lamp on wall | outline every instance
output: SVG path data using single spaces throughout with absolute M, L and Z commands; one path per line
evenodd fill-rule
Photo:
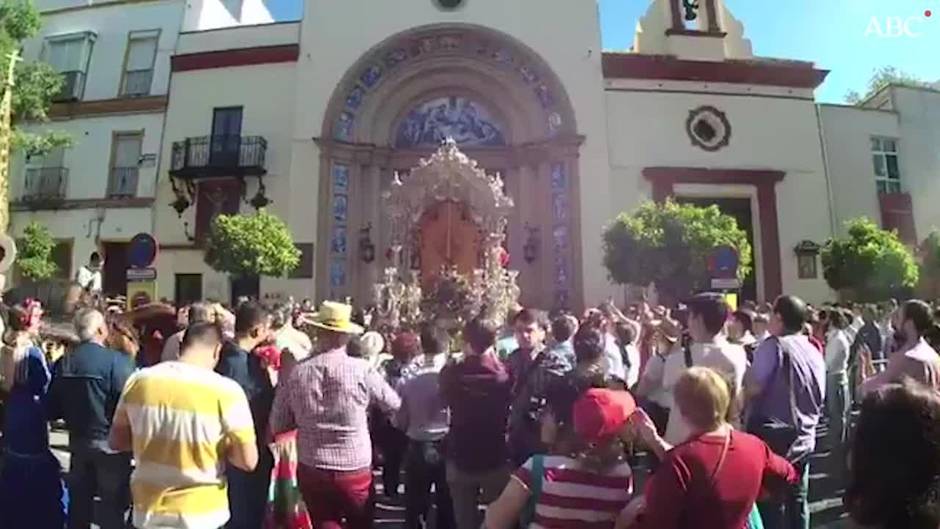
M 372 226 L 370 222 L 366 226 L 360 229 L 359 246 L 360 259 L 365 263 L 372 263 L 375 258 L 375 253 L 376 249 L 374 244 L 371 239 L 371 232 Z
M 538 257 L 540 245 L 540 239 L 539 235 L 540 229 L 536 226 L 532 226 L 527 223 L 525 227 L 527 234 L 523 249 L 523 258 L 528 264 L 532 264 Z
M 265 195 L 266 189 L 262 179 L 259 176 L 259 185 L 258 190 L 254 197 L 248 202 L 255 210 L 259 210 L 267 206 L 273 202 Z

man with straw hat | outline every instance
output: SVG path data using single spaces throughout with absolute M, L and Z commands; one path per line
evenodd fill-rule
M 301 492 L 315 527 L 365 529 L 372 526 L 372 448 L 367 419 L 367 408 L 373 404 L 389 415 L 396 412 L 401 404 L 399 397 L 367 360 L 348 356 L 345 348 L 352 336 L 361 334 L 364 329 L 351 321 L 352 306 L 325 300 L 317 313 L 301 316 L 301 324 L 314 328 L 316 336 L 316 355 L 297 365 L 289 379 L 283 382 L 276 395 L 271 418 L 271 429 L 276 434 L 298 429 L 298 478 Z

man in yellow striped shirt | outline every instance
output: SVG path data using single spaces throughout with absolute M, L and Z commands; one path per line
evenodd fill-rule
M 134 511 L 133 522 L 138 529 L 217 529 L 228 521 L 230 514 L 223 471 L 225 461 L 237 468 L 250 472 L 257 465 L 258 455 L 252 418 L 245 393 L 238 384 L 214 372 L 222 344 L 221 330 L 213 323 L 196 323 L 187 330 L 182 340 L 180 360 L 165 362 L 135 373 L 128 381 L 115 414 L 109 439 L 111 447 L 117 450 L 133 450 L 136 467 L 131 479 Z

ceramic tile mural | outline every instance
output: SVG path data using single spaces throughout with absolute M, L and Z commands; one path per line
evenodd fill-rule
M 562 307 L 567 306 L 570 296 L 571 282 L 572 277 L 570 255 L 571 255 L 570 240 L 569 181 L 565 164 L 557 161 L 551 168 L 552 222 L 552 247 L 554 271 L 554 276 L 556 284 L 555 301 L 557 306 Z
M 423 103 L 409 112 L 400 124 L 396 136 L 396 146 L 400 148 L 410 148 L 424 146 L 436 146 L 443 140 L 451 136 L 461 146 L 496 146 L 505 145 L 505 138 L 500 125 L 496 123 L 486 108 L 464 97 L 440 97 Z
M 457 32 L 450 31 L 446 33 L 428 35 L 417 39 L 404 39 L 376 55 L 358 72 L 358 76 L 345 94 L 345 108 L 334 124 L 333 137 L 343 141 L 352 141 L 352 133 L 357 112 L 361 109 L 365 100 L 392 71 L 405 63 L 421 58 L 445 54 L 449 56 L 456 54 L 473 55 L 502 69 L 514 72 L 526 86 L 546 112 L 545 124 L 550 135 L 556 135 L 562 127 L 562 117 L 557 108 L 557 98 L 536 65 L 531 64 L 528 58 L 494 41 L 476 38 Z M 471 131 L 466 127 L 462 127 L 457 135 L 471 135 L 476 141 L 475 145 L 505 145 L 501 137 L 498 143 L 488 131 Z M 411 139 L 427 139 L 438 131 L 432 131 L 424 134 L 411 129 Z M 413 127 L 416 116 L 409 114 L 402 127 Z M 412 142 L 408 146 L 428 146 L 428 141 Z M 447 124 L 454 125 L 453 119 L 447 118 Z M 424 122 L 428 116 L 417 119 Z
M 343 164 L 333 163 L 331 170 L 332 181 L 331 190 L 331 198 L 333 222 L 330 239 L 330 283 L 332 287 L 343 287 L 346 282 L 346 262 L 348 250 L 348 231 L 347 227 L 349 199 L 349 167 Z

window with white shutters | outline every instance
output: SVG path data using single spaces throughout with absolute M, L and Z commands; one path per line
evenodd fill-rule
M 49 64 L 63 76 L 63 85 L 59 93 L 54 99 L 58 101 L 67 101 L 80 100 L 83 96 L 86 80 L 88 67 L 95 37 L 94 33 L 87 32 L 47 37 L 43 54 L 43 61 Z
M 119 133 L 114 135 L 113 154 L 108 187 L 108 198 L 134 197 L 137 193 L 138 177 L 143 135 L 136 133 Z
M 144 96 L 150 94 L 154 67 L 159 38 L 159 30 L 129 32 L 124 72 L 122 77 L 121 96 Z

